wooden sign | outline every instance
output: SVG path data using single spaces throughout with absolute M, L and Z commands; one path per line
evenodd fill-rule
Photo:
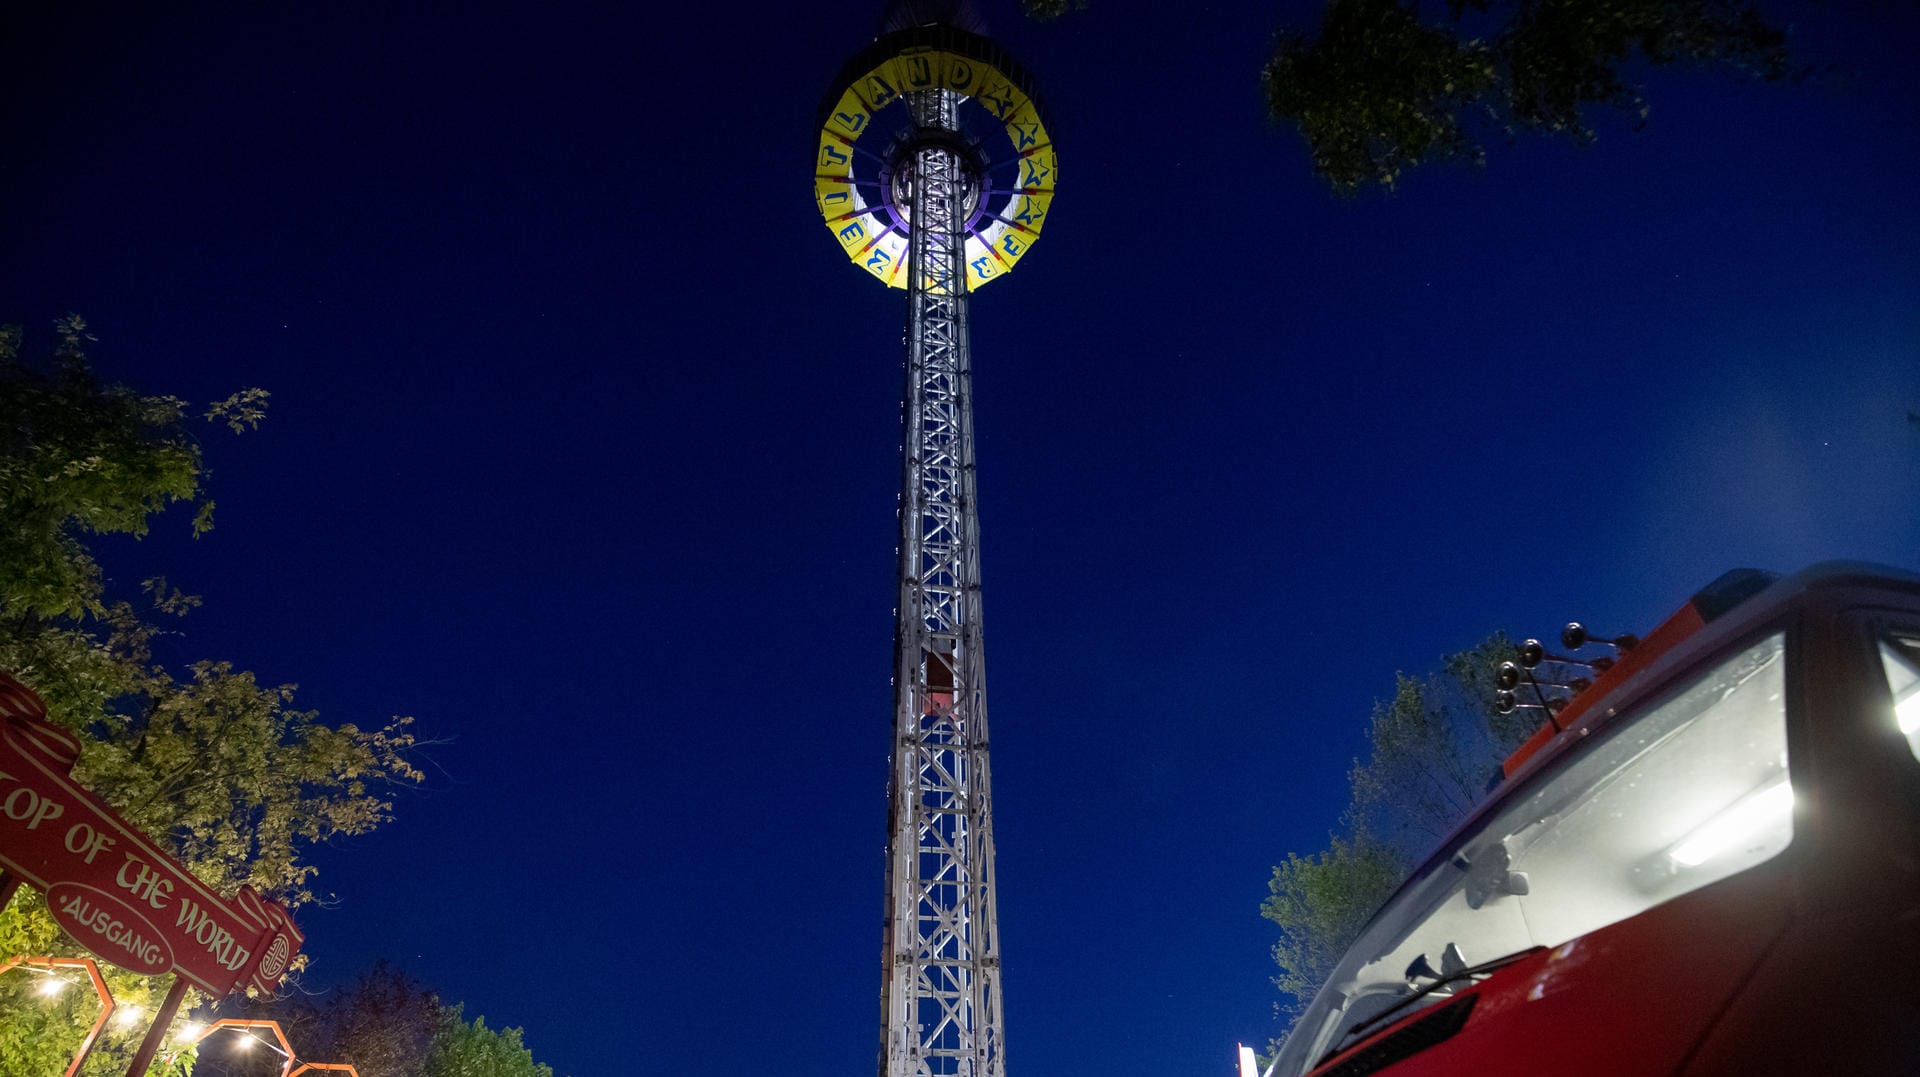
M 0 866 L 43 891 L 54 918 L 73 939 L 102 960 L 146 976 L 173 972 L 217 998 L 249 985 L 269 992 L 279 981 L 304 940 L 283 907 L 264 900 L 249 886 L 229 900 L 218 895 L 69 776 L 81 746 L 72 734 L 46 720 L 44 703 L 21 683 L 0 672 Z

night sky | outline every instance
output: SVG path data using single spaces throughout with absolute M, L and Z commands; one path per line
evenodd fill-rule
M 340 723 L 411 714 L 436 739 L 429 789 L 399 798 L 391 826 L 313 856 L 338 904 L 302 911 L 316 989 L 389 957 L 493 1025 L 523 1025 L 537 1057 L 572 1076 L 759 1072 L 826 1077 L 872 1072 L 877 1031 L 903 300 L 845 262 L 811 205 L 813 109 L 837 67 L 873 35 L 879 3 L 637 6 L 404 14 L 383 5 L 302 5 L 291 14 L 96 12 L 50 3 L 0 29 L 0 320 L 23 323 L 36 351 L 69 309 L 94 325 L 98 366 L 141 389 L 204 401 L 252 384 L 274 392 L 269 422 L 240 440 L 206 431 L 219 528 L 196 543 L 181 512 L 145 541 L 106 544 L 118 593 L 155 571 L 207 599 L 164 656 L 231 658 Z M 1063 174 L 1051 226 L 1015 275 L 975 299 L 973 326 L 1009 1065 L 1019 1076 L 1228 1074 L 1234 1044 L 1276 1032 L 1262 901 L 1271 864 L 1325 843 L 1374 698 L 1494 629 L 1539 636 L 1576 617 L 1609 632 L 1644 632 L 1705 581 L 1738 564 L 1788 571 L 1837 556 L 1920 566 L 1920 225 L 1916 14 L 1904 4 L 1780 4 L 1814 80 L 1771 86 L 1693 70 L 1649 72 L 1650 124 L 1602 114 L 1597 144 L 1494 144 L 1488 166 L 1422 169 L 1394 195 L 1337 200 L 1310 174 L 1300 138 L 1263 117 L 1256 75 L 1278 21 L 1313 22 L 1318 2 L 1142 5 L 1106 0 L 1056 26 L 1026 23 L 1009 0 L 988 0 L 990 28 L 1030 68 L 1049 106 Z

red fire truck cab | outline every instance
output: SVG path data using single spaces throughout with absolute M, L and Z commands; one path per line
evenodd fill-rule
M 1643 641 L 1630 641 L 1511 758 L 1495 791 L 1388 900 L 1341 959 L 1276 1056 L 1273 1077 L 1508 1075 L 1920 1074 L 1920 577 L 1865 565 L 1826 564 L 1785 579 L 1742 569 L 1710 585 Z

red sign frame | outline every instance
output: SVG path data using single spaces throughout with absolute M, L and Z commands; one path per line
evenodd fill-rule
M 74 940 L 101 959 L 142 975 L 176 974 L 217 998 L 249 985 L 267 993 L 277 984 L 305 939 L 282 906 L 264 900 L 249 886 L 230 899 L 222 898 L 69 775 L 81 748 L 77 737 L 46 720 L 44 704 L 30 689 L 0 672 L 0 866 L 43 891 L 55 919 Z

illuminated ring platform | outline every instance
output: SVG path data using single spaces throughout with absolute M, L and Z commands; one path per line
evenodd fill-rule
M 927 26 L 884 35 L 843 67 L 821 109 L 814 196 L 827 226 L 851 261 L 893 288 L 907 287 L 909 185 L 913 150 L 935 137 L 959 152 L 968 175 L 965 256 L 969 292 L 1011 271 L 1039 236 L 1054 193 L 1058 165 L 1038 100 L 1024 71 L 987 38 L 943 26 Z M 904 99 L 908 93 L 945 89 L 960 97 L 960 130 L 950 133 L 917 132 Z

